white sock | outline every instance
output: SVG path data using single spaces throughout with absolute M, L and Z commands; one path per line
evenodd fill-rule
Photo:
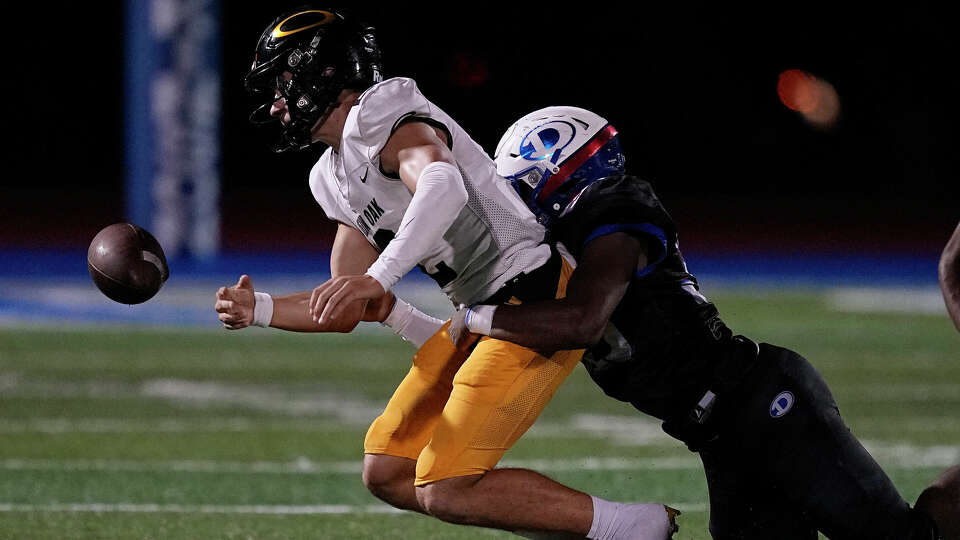
M 586 538 L 593 540 L 667 540 L 671 531 L 670 520 L 664 505 L 655 503 L 620 503 L 608 501 L 592 496 L 594 513 L 591 529 Z

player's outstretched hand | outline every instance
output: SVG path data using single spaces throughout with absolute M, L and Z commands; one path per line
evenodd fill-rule
M 331 279 L 313 290 L 308 308 L 311 317 L 320 324 L 338 320 L 343 314 L 346 307 L 356 300 L 377 300 L 384 296 L 386 292 L 376 279 L 368 275 L 360 275 L 342 276 Z
M 215 311 L 219 314 L 218 317 L 225 327 L 232 330 L 245 328 L 253 322 L 255 302 L 254 291 L 251 278 L 247 275 L 241 275 L 236 285 L 229 287 L 221 287 L 216 294 Z

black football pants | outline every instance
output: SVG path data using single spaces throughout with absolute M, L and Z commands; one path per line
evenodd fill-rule
M 720 436 L 700 451 L 708 482 L 710 505 L 710 531 L 715 540 L 817 540 L 817 529 L 832 540 L 890 540 L 931 539 L 933 532 L 927 518 L 911 510 L 887 476 L 844 424 L 828 387 L 820 375 L 804 358 L 789 350 L 761 343 L 759 362 L 745 379 L 736 399 L 731 400 L 717 419 L 721 424 Z

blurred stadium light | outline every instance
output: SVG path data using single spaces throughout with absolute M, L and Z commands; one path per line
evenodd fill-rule
M 220 244 L 220 216 L 219 211 L 220 167 L 220 4 L 218 0 L 129 0 L 126 4 L 126 164 L 126 218 L 151 230 L 170 256 L 189 256 L 206 259 L 216 255 Z
M 824 129 L 829 129 L 833 127 L 840 113 L 840 101 L 836 91 L 830 83 L 800 69 L 789 69 L 782 72 L 779 76 L 777 87 L 777 91 L 781 101 L 786 107 L 801 114 L 811 125 Z

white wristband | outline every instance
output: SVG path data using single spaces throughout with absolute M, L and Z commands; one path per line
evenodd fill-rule
M 251 324 L 255 326 L 264 327 L 269 327 L 272 320 L 274 303 L 271 295 L 261 292 L 254 292 L 255 302 L 253 320 Z
M 485 335 L 489 335 L 492 328 L 492 320 L 497 306 L 489 305 L 479 305 L 469 308 L 465 316 L 465 322 L 467 329 L 474 333 Z
M 418 348 L 439 330 L 443 322 L 420 311 L 397 297 L 394 305 L 390 313 L 384 320 L 382 324 L 393 329 L 395 333 L 413 344 Z

